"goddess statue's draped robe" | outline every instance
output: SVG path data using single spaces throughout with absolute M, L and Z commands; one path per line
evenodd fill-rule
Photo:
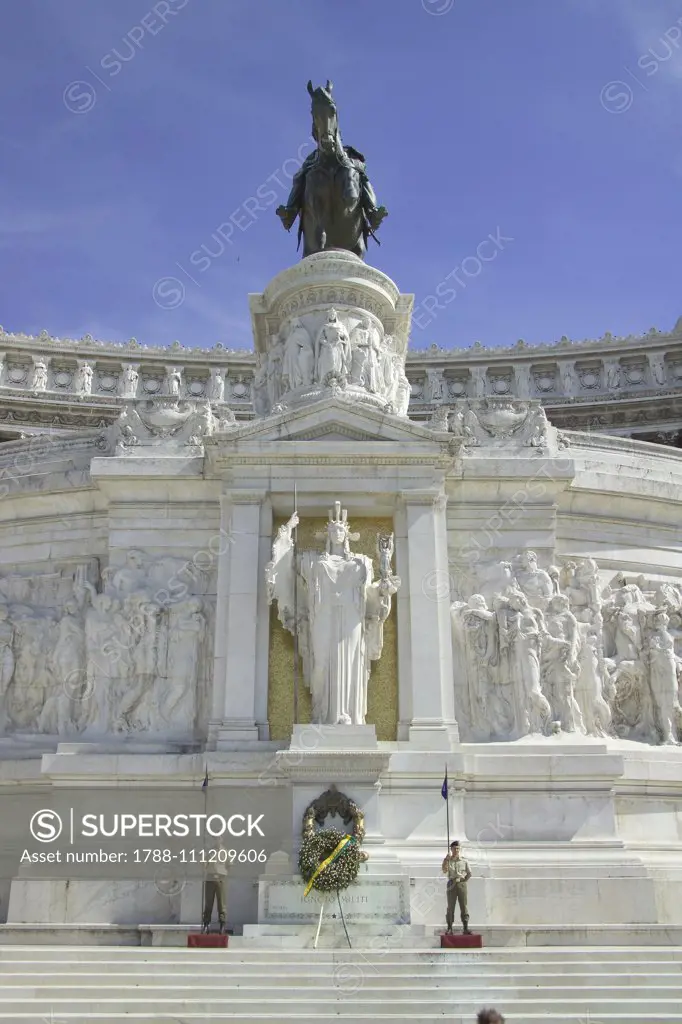
M 279 620 L 293 634 L 298 629 L 306 682 L 311 691 L 313 721 L 322 724 L 364 724 L 367 710 L 367 690 L 371 661 L 380 658 L 383 641 L 383 623 L 390 611 L 391 595 L 397 589 L 384 581 L 373 582 L 372 560 L 364 555 L 336 555 L 306 551 L 299 555 L 294 566 L 293 546 L 283 527 L 273 546 L 273 559 L 266 569 L 270 602 L 277 599 Z M 294 601 L 294 573 L 298 574 L 296 601 Z M 298 621 L 294 617 L 295 603 Z

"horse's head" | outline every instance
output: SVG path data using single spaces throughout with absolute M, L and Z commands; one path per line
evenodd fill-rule
M 325 153 L 342 152 L 342 148 L 339 131 L 336 105 L 332 97 L 333 84 L 328 80 L 326 86 L 314 89 L 310 80 L 307 84 L 307 88 L 312 100 L 312 116 L 313 120 L 312 135 L 321 151 Z

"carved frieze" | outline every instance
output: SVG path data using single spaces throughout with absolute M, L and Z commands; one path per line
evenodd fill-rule
M 563 337 L 557 344 L 487 348 L 478 342 L 470 350 L 429 348 L 409 352 L 405 371 L 413 387 L 411 397 L 414 416 L 430 418 L 434 411 L 421 406 L 445 404 L 464 396 L 500 395 L 514 399 L 543 398 L 554 423 L 567 424 L 564 410 L 574 405 L 572 426 L 578 429 L 627 428 L 634 419 L 633 410 L 645 412 L 645 423 L 669 432 L 682 418 L 675 408 L 673 425 L 661 402 L 652 412 L 636 404 L 663 395 L 667 399 L 682 391 L 682 338 L 675 332 L 651 332 L 641 337 L 615 337 L 607 333 L 601 339 L 576 342 Z M 107 344 L 87 335 L 77 341 L 52 337 L 46 330 L 35 336 L 5 333 L 0 327 L 0 346 L 3 354 L 0 378 L 0 417 L 8 422 L 10 409 L 15 422 L 30 425 L 29 414 L 36 413 L 35 424 L 49 423 L 53 415 L 42 410 L 77 398 L 83 409 L 116 406 L 124 397 L 164 395 L 169 365 L 180 373 L 177 397 L 231 402 L 243 417 L 264 413 L 258 354 L 231 350 L 219 343 L 210 350 L 190 349 L 176 342 L 167 348 L 150 348 L 133 339 L 123 345 Z M 405 351 L 411 304 L 380 271 L 324 255 L 317 269 L 300 264 L 290 269 L 271 293 L 267 290 L 253 309 L 259 324 L 268 325 L 264 335 L 277 333 L 305 311 L 316 309 L 320 313 L 332 303 L 352 328 L 363 315 L 382 325 L 384 336 L 393 336 L 398 353 Z M 214 395 L 213 372 L 212 367 L 223 376 L 224 396 Z M 64 426 L 77 427 L 81 419 L 71 410 L 64 412 Z M 351 275 L 347 281 L 332 280 L 341 265 Z M 578 407 L 586 403 L 599 406 L 583 416 Z M 612 401 L 617 395 L 621 420 L 616 422 Z M 290 288 L 297 275 L 301 277 L 302 289 Z
M 160 735 L 190 737 L 196 732 L 197 691 L 206 660 L 205 570 L 176 558 L 151 559 L 138 551 L 129 552 L 125 565 L 105 570 L 102 581 L 87 562 L 72 570 L 30 575 L 16 574 L 0 578 L 0 733 L 45 734 L 55 736 Z
M 618 574 L 605 587 L 594 559 L 566 560 L 561 567 L 540 568 L 534 551 L 524 551 L 510 561 L 476 565 L 474 570 L 455 571 L 460 597 L 451 605 L 456 711 L 463 740 L 517 739 L 534 733 L 548 735 L 561 732 L 597 736 L 612 735 L 651 744 L 677 744 L 682 738 L 682 710 L 678 693 L 682 678 L 682 583 L 648 584 L 643 577 L 630 580 Z

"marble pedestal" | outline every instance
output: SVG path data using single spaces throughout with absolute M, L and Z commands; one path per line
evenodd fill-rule
M 390 876 L 366 872 L 361 872 L 354 884 L 340 894 L 345 920 L 360 925 L 402 925 L 410 923 L 410 880 L 408 875 Z M 300 875 L 285 877 L 260 879 L 259 884 L 258 924 L 298 925 L 317 924 L 321 906 L 324 905 L 324 917 L 339 916 L 338 900 L 335 893 L 325 894 L 314 890 L 304 898 L 305 883 Z
M 295 725 L 293 731 L 289 749 L 305 751 L 309 753 L 319 750 L 350 751 L 379 750 L 375 726 L 371 725 L 329 725 L 311 724 L 309 725 Z

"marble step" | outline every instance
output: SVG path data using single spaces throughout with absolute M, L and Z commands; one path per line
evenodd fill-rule
M 312 1024 L 334 1024 L 346 1020 L 359 1024 L 392 1023 L 396 1021 L 415 1021 L 415 1014 L 390 1012 L 369 1015 L 364 1014 L 348 1016 L 343 1013 L 305 1013 L 276 1011 L 272 1014 L 212 1013 L 196 1013 L 192 1008 L 183 1010 L 181 1024 L 215 1024 L 223 1020 L 235 1024 L 278 1024 L 303 1021 Z M 634 1024 L 682 1024 L 682 1014 L 625 1012 L 611 1013 L 600 1011 L 598 1018 L 582 1010 L 556 1013 L 546 1009 L 536 1012 L 524 1013 L 523 1024 Z M 28 1024 L 116 1024 L 131 1024 L 131 1018 L 126 1012 L 117 1014 L 80 1012 L 42 1017 L 30 1012 L 6 1015 L 0 1011 L 0 1020 L 18 1024 L 24 1021 Z M 150 1011 L 136 1013 L 133 1024 L 180 1024 L 177 1015 L 158 1014 Z M 477 1013 L 468 1010 L 463 1013 L 451 1010 L 446 1017 L 448 1024 L 472 1024 Z M 420 1024 L 443 1024 L 445 1016 L 421 1013 L 418 1018 Z M 507 1014 L 508 1024 L 520 1024 L 519 1019 L 515 1020 Z
M 119 999 L 115 1001 L 83 998 L 43 1000 L 0 1000 L 0 1020 L 16 1020 L 21 1014 L 32 1016 L 34 1020 L 57 1021 L 78 1015 L 93 1022 L 103 1016 L 124 1017 L 137 1021 L 147 1016 L 154 1020 L 164 1016 L 186 1018 L 190 1013 L 195 1017 L 219 1018 L 221 1014 L 230 1020 L 237 1014 L 245 1017 L 281 1019 L 289 1015 L 318 1019 L 321 1009 L 337 1019 L 357 1020 L 362 1014 L 370 1020 L 386 1013 L 392 1018 L 411 1015 L 415 1019 L 460 1014 L 472 1021 L 482 1006 L 496 1003 L 494 996 L 485 990 L 471 997 L 415 999 L 376 999 L 365 996 L 356 1000 L 345 997 L 334 999 L 327 994 L 322 1005 L 319 998 L 269 999 L 262 994 L 256 999 L 235 998 L 204 1000 L 199 989 L 192 999 Z M 529 1014 L 546 1015 L 550 1008 L 559 1015 L 573 1015 L 576 1020 L 597 1024 L 606 1012 L 619 1021 L 627 1014 L 642 1024 L 649 1024 L 653 1018 L 664 1017 L 682 1023 L 682 1009 L 678 993 L 670 999 L 658 999 L 647 995 L 641 998 L 587 999 L 579 995 L 564 999 L 559 1004 L 551 1001 L 551 995 L 539 990 L 535 997 L 507 998 L 497 1004 L 510 1022 L 526 1020 Z
M 406 986 L 417 987 L 427 981 L 437 987 L 449 984 L 456 979 L 457 984 L 474 983 L 485 980 L 489 984 L 506 984 L 511 981 L 519 986 L 557 985 L 569 978 L 571 986 L 638 985 L 682 985 L 682 970 L 664 970 L 661 965 L 625 965 L 616 970 L 589 970 L 586 966 L 578 970 L 558 970 L 554 964 L 551 971 L 519 970 L 519 965 L 512 967 L 491 965 L 485 970 L 453 963 L 445 965 L 439 970 L 418 970 L 413 967 L 385 969 L 380 965 L 354 965 L 342 964 L 322 970 L 302 967 L 289 971 L 267 969 L 268 982 L 274 987 L 297 985 L 308 987 L 333 984 L 337 988 L 351 990 L 355 984 L 365 987 L 380 987 L 387 984 L 400 988 Z M 62 970 L 58 972 L 45 972 L 38 966 L 32 971 L 2 971 L 0 984 L 3 992 L 10 987 L 33 987 L 39 982 L 47 986 L 72 987 L 77 984 L 80 988 L 101 987 L 104 981 L 120 986 L 124 984 L 134 985 L 137 991 L 143 988 L 162 988 L 189 983 L 223 987 L 249 987 L 262 978 L 262 970 L 247 972 L 224 964 L 218 969 L 155 970 L 151 976 L 147 965 L 134 965 L 139 969 L 111 970 L 104 975 L 99 971 Z
M 667 948 L 673 946 L 682 947 L 682 923 L 665 925 L 651 924 L 612 925 L 596 923 L 570 926 L 554 925 L 498 925 L 488 926 L 481 922 L 471 922 L 481 931 L 485 948 L 580 947 L 602 948 L 615 946 Z M 101 949 L 170 946 L 185 949 L 188 931 L 197 930 L 195 925 L 130 925 L 0 924 L 0 947 L 64 947 Z M 438 949 L 440 928 L 433 926 L 401 926 L 397 928 L 378 928 L 376 932 L 385 936 L 384 946 L 429 949 Z M 233 949 L 253 946 L 249 937 L 252 926 L 245 926 L 246 935 L 230 936 Z M 272 925 L 257 927 L 260 934 L 287 934 L 298 929 Z M 306 938 L 291 950 L 312 944 L 315 926 L 300 929 Z M 374 936 L 363 943 L 366 948 L 376 948 L 383 940 Z M 325 947 L 330 930 L 324 924 L 320 949 Z M 360 936 L 350 928 L 351 942 L 360 942 Z M 415 935 L 414 941 L 402 942 L 402 934 Z M 339 929 L 342 944 L 347 944 L 343 931 Z M 264 948 L 262 937 L 258 948 Z
M 265 971 L 281 975 L 328 975 L 343 968 L 349 971 L 357 969 L 398 976 L 408 969 L 412 973 L 429 975 L 456 971 L 460 974 L 487 972 L 526 974 L 561 972 L 574 974 L 600 972 L 620 975 L 638 971 L 647 973 L 655 971 L 682 973 L 682 958 L 674 956 L 651 956 L 647 951 L 638 956 L 606 958 L 602 957 L 534 956 L 521 958 L 499 957 L 495 951 L 487 954 L 453 951 L 434 951 L 426 958 L 420 958 L 418 953 L 397 959 L 393 950 L 382 957 L 374 951 L 351 950 L 331 959 L 310 953 L 295 960 L 270 957 L 249 960 L 228 950 L 204 951 L 192 950 L 181 956 L 176 952 L 173 957 L 149 957 L 141 953 L 137 958 L 113 957 L 107 960 L 43 958 L 37 950 L 36 955 L 9 959 L 0 951 L 0 977 L 18 973 L 78 973 L 86 976 L 97 975 L 106 967 L 107 972 L 144 973 L 151 969 L 168 974 L 210 975 L 228 970 L 244 976 L 259 976 Z
M 414 1014 L 393 1013 L 366 1015 L 326 1014 L 275 1013 L 271 1015 L 259 1014 L 198 1014 L 191 1010 L 183 1010 L 181 1024 L 197 1021 L 200 1024 L 215 1024 L 219 1021 L 228 1021 L 232 1024 L 260 1024 L 304 1021 L 310 1024 L 336 1024 L 340 1021 L 351 1021 L 355 1024 L 375 1024 L 378 1020 L 390 1024 L 396 1021 L 415 1021 Z M 544 1011 L 536 1013 L 525 1013 L 522 1024 L 583 1024 L 682 1024 L 682 1014 L 605 1013 L 601 1010 L 598 1018 L 579 1011 L 567 1014 Z M 25 1020 L 29 1024 L 113 1024 L 132 1024 L 128 1014 L 97 1014 L 81 1013 L 39 1018 L 33 1013 L 22 1013 L 7 1015 L 0 1012 L 0 1021 L 6 1021 L 16 1024 Z M 133 1024 L 144 1024 L 148 1021 L 158 1024 L 178 1024 L 178 1017 L 151 1013 L 136 1013 Z M 470 1024 L 477 1018 L 468 1011 L 464 1015 L 457 1012 L 447 1014 L 447 1024 Z M 419 1014 L 420 1024 L 443 1024 L 443 1015 Z M 508 1016 L 508 1024 L 521 1024 Z
M 324 950 L 280 950 L 245 948 L 221 950 L 189 949 L 183 947 L 75 946 L 21 945 L 0 946 L 0 963 L 22 961 L 104 963 L 124 962 L 137 963 L 145 961 L 151 963 L 218 962 L 227 957 L 243 963 L 303 964 L 318 963 L 339 963 L 340 951 Z M 682 963 L 682 946 L 626 946 L 622 945 L 591 947 L 575 946 L 489 947 L 478 950 L 449 951 L 400 948 L 387 945 L 383 947 L 357 946 L 343 951 L 343 958 L 358 956 L 397 963 L 406 962 L 428 963 L 457 956 L 473 962 L 479 960 L 502 962 L 603 962 L 666 961 Z
M 649 999 L 658 1004 L 676 1002 L 679 1008 L 682 991 L 679 981 L 667 984 L 638 984 L 631 993 L 622 985 L 587 985 L 578 987 L 574 984 L 518 984 L 512 980 L 484 979 L 461 981 L 454 978 L 440 984 L 423 984 L 360 985 L 350 991 L 339 988 L 330 988 L 329 984 L 315 985 L 281 985 L 268 983 L 264 994 L 264 980 L 258 985 L 239 985 L 207 983 L 164 986 L 161 994 L 154 985 L 93 985 L 89 986 L 40 984 L 3 986 L 0 992 L 0 1007 L 6 1003 L 33 1001 L 59 1004 L 95 1001 L 102 1006 L 124 1003 L 190 1002 L 197 998 L 210 1004 L 275 1002 L 291 1000 L 314 1001 L 321 1005 L 329 997 L 341 999 L 349 1005 L 370 1000 L 393 1004 L 407 1002 L 431 1003 L 485 1001 L 507 1005 L 512 1001 L 532 1000 L 540 992 L 554 1006 L 559 999 L 562 1003 L 571 1002 L 579 991 L 579 998 L 592 1005 L 598 1002 Z
M 468 951 L 413 950 L 359 951 L 188 950 L 180 948 L 22 947 L 0 947 L 0 1024 L 120 1024 L 124 1023 L 191 1024 L 291 1022 L 370 1024 L 419 1020 L 426 1024 L 471 1024 L 482 1005 L 497 1005 L 511 1024 L 542 1021 L 546 1024 L 682 1024 L 682 947 L 510 948 Z

